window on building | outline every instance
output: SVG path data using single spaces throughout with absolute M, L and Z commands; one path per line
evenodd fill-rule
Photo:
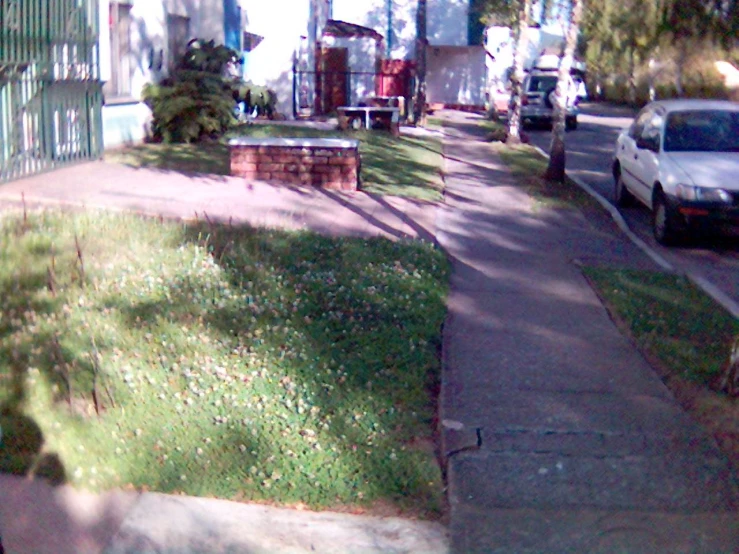
M 172 70 L 180 60 L 186 51 L 190 33 L 190 20 L 188 17 L 175 15 L 168 15 L 167 20 L 168 47 L 167 64 L 169 69 Z
M 104 90 L 106 97 L 113 98 L 129 97 L 131 93 L 131 78 L 132 72 L 131 53 L 131 5 L 115 2 L 111 2 L 110 7 L 109 18 L 111 65 L 111 76 L 109 81 L 105 83 Z

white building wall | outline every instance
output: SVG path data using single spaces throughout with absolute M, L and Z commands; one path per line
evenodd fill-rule
M 427 0 L 427 36 L 430 45 L 459 46 L 468 46 L 469 7 L 469 0 Z
M 383 58 L 402 59 L 413 59 L 415 55 L 416 21 L 417 0 L 392 0 L 392 14 L 390 18 L 391 28 L 391 37 L 388 36 L 388 7 L 387 0 L 333 0 L 333 19 L 344 21 L 373 29 L 384 37 L 386 47 L 390 43 L 389 57 L 383 50 Z
M 293 77 L 292 72 L 294 54 L 301 48 L 301 37 L 309 37 L 309 24 L 310 0 L 248 0 L 243 3 L 246 22 L 245 30 L 265 38 L 248 56 L 246 79 L 260 85 L 265 85 L 274 90 L 277 96 L 277 111 L 287 116 L 292 116 Z M 311 45 L 303 45 L 309 49 Z
M 486 80 L 485 57 L 485 50 L 481 47 L 429 47 L 427 62 L 427 100 L 430 104 L 461 105 L 482 107 L 485 103 L 484 97 Z
M 190 26 L 192 37 L 207 40 L 213 40 L 218 44 L 223 44 L 225 39 L 223 0 L 164 0 L 165 9 L 168 14 L 185 16 L 190 18 Z M 153 4 L 158 2 L 150 0 L 145 0 Z

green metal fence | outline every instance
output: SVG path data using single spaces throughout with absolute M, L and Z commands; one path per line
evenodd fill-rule
M 44 171 L 77 161 L 98 158 L 102 152 L 102 85 L 99 74 L 98 45 L 98 0 L 0 0 L 0 182 Z

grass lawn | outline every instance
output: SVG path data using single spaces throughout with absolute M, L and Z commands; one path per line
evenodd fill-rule
M 515 147 L 496 142 L 491 145 L 511 169 L 514 176 L 534 199 L 544 206 L 558 208 L 579 207 L 577 208 L 601 209 L 597 202 L 570 179 L 566 179 L 564 184 L 545 180 L 543 176 L 548 164 L 548 159 L 542 157 L 532 146 L 524 144 Z
M 602 268 L 584 268 L 585 274 L 623 331 L 630 335 L 686 409 L 712 433 L 739 471 L 739 401 L 711 390 L 728 361 L 732 342 L 739 334 L 739 322 L 704 293 L 683 277 L 670 274 L 628 270 L 617 270 Z
M 439 349 L 449 270 L 444 254 L 427 243 L 327 238 L 314 234 L 254 230 L 240 227 L 164 222 L 132 216 L 91 213 L 74 215 L 46 212 L 23 219 L 3 218 L 0 230 L 0 410 L 4 438 L 0 450 L 0 472 L 32 473 L 93 490 L 123 487 L 295 506 L 352 510 L 383 509 L 406 515 L 438 517 L 443 507 L 443 484 L 434 449 L 435 407 L 440 370 Z
M 704 293 L 683 277 L 665 273 L 595 268 L 586 268 L 585 273 L 607 304 L 623 323 L 641 348 L 649 352 L 681 378 L 708 385 L 717 377 L 728 359 L 731 344 L 739 332 L 739 322 Z
M 234 129 L 222 142 L 171 145 L 161 144 L 147 144 L 106 151 L 105 160 L 137 167 L 148 167 L 192 173 L 230 174 L 227 139 L 237 136 L 272 137 L 330 137 L 357 138 L 360 143 L 362 189 L 369 193 L 405 196 L 428 201 L 441 201 L 443 190 L 442 170 L 443 164 L 441 140 L 433 137 L 393 136 L 383 131 L 353 131 L 345 133 L 338 131 L 325 131 L 291 125 L 255 124 Z

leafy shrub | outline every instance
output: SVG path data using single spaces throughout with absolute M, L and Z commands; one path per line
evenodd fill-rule
M 153 117 L 152 127 L 154 140 L 170 143 L 194 142 L 208 138 L 217 138 L 236 122 L 234 115 L 235 104 L 232 86 L 224 76 L 225 72 L 229 65 L 238 63 L 238 57 L 235 51 L 221 45 L 216 46 L 213 41 L 205 42 L 193 39 L 189 44 L 185 53 L 170 76 L 164 79 L 158 84 L 147 84 L 143 91 L 143 98 L 152 111 Z
M 693 98 L 709 98 L 726 99 L 728 94 L 723 77 L 718 71 L 713 63 L 703 63 L 692 66 L 690 70 L 686 72 L 683 85 L 685 92 L 685 96 Z
M 256 85 L 250 82 L 235 83 L 233 97 L 238 102 L 244 102 L 246 113 L 252 113 L 256 110 L 257 115 L 263 115 L 271 119 L 275 117 L 277 99 L 276 94 L 273 90 L 261 85 Z
M 506 142 L 508 135 L 508 129 L 507 125 L 502 123 L 499 121 L 488 121 L 485 125 L 488 130 L 486 138 L 487 142 Z M 521 129 L 519 130 L 521 142 L 526 144 L 530 142 L 530 139 L 527 133 Z

